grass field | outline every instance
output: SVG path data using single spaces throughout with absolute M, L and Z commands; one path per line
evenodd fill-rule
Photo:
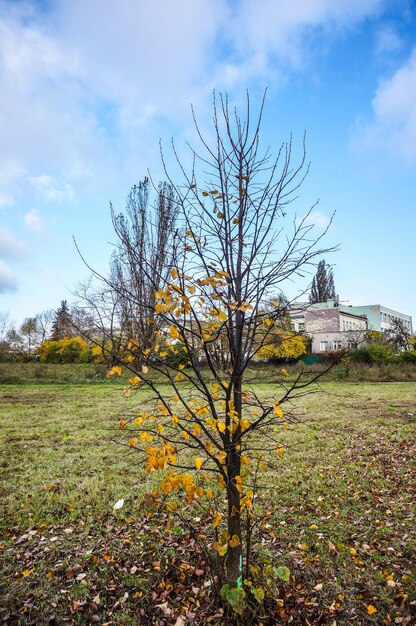
M 3 624 L 114 624 L 126 626 L 140 624 L 222 624 L 226 623 L 211 602 L 209 566 L 197 538 L 210 525 L 195 505 L 170 516 L 164 510 L 149 512 L 152 481 L 137 464 L 135 453 L 113 442 L 121 410 L 135 399 L 124 399 L 116 384 L 38 384 L 0 385 L 1 455 L 1 583 L 0 618 Z M 279 622 L 259 612 L 256 623 L 339 624 L 416 624 L 415 525 L 416 392 L 414 383 L 322 383 L 323 392 L 297 400 L 298 422 L 282 434 L 288 452 L 260 493 L 259 504 L 265 514 L 253 550 L 260 562 L 266 557 L 291 569 L 291 581 L 281 584 L 275 603 Z M 124 509 L 115 512 L 112 505 L 124 497 Z M 258 385 L 259 392 L 265 392 L 266 385 Z

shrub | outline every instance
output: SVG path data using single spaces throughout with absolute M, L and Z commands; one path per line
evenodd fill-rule
M 408 350 L 410 351 L 405 351 L 399 354 L 399 361 L 405 362 L 416 363 L 416 350 Z
M 371 362 L 379 362 L 384 363 L 393 362 L 396 360 L 395 351 L 393 346 L 389 344 L 373 343 L 368 346 L 367 349 L 371 358 Z
M 41 361 L 47 363 L 88 363 L 91 359 L 90 351 L 85 340 L 80 337 L 76 337 L 70 338 L 66 337 L 62 339 L 54 341 L 46 341 L 41 344 L 37 350 Z
M 351 349 L 349 353 L 349 357 L 352 362 L 359 363 L 368 363 L 372 362 L 371 356 L 367 346 Z

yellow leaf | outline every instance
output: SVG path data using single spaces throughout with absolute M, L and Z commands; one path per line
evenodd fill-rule
M 283 368 L 279 370 L 281 371 L 280 372 L 286 376 L 289 376 L 289 372 Z
M 122 420 L 120 423 L 120 429 L 123 429 L 121 430 L 125 429 L 126 425 L 127 425 L 127 421 L 126 420 Z
M 146 365 L 142 365 L 142 369 L 143 373 L 146 373 L 144 374 L 148 373 L 149 370 L 147 366 Z
M 234 548 L 240 545 L 240 540 L 238 536 L 237 535 L 233 535 L 231 539 L 229 541 L 229 546 L 232 548 Z
M 157 426 L 157 430 L 158 434 L 162 434 L 164 430 L 164 428 L 162 424 L 158 424 Z
M 250 424 L 248 420 L 245 419 L 240 421 L 240 427 L 242 431 L 243 432 L 244 432 L 250 428 Z
M 220 556 L 224 556 L 226 554 L 227 550 L 227 545 L 222 545 L 218 542 L 214 542 L 213 544 L 213 548 L 217 551 Z
M 197 457 L 197 458 L 194 459 L 195 466 L 198 471 L 202 466 L 203 462 L 203 460 L 202 459 Z
M 273 412 L 274 412 L 274 414 L 281 418 L 282 418 L 284 414 L 282 409 L 281 408 L 279 404 L 275 404 Z
M 216 528 L 217 528 L 219 524 L 223 517 L 223 515 L 217 513 L 217 514 L 214 515 L 213 523 L 213 527 Z
M 233 224 L 237 224 L 239 223 L 239 219 L 237 218 L 235 218 L 232 220 Z
M 285 457 L 284 456 L 284 449 L 285 448 L 281 447 L 276 450 L 276 454 L 281 458 Z
M 218 212 L 217 215 L 218 218 L 221 219 L 224 217 L 224 214 L 220 212 Z
M 377 608 L 374 606 L 370 604 L 371 605 L 367 605 L 367 611 L 369 615 L 371 615 L 377 612 L 378 612 Z
M 226 427 L 226 426 L 224 422 L 218 422 L 217 424 L 217 428 L 221 433 L 225 431 Z
M 22 574 L 25 577 L 29 576 L 33 571 L 33 569 L 29 570 L 27 570 L 27 569 L 23 571 Z
M 140 384 L 141 380 L 138 376 L 134 376 L 136 377 L 130 377 L 128 380 L 129 383 L 133 386 L 138 386 Z
M 128 440 L 128 441 L 131 447 L 135 447 L 137 446 L 137 442 L 138 442 L 137 438 L 133 437 Z
M 175 280 L 178 276 L 178 272 L 176 268 L 173 268 L 170 273 L 171 273 L 171 278 Z
M 112 377 L 116 374 L 119 376 L 121 376 L 122 372 L 122 370 L 120 366 L 115 366 L 111 368 L 111 369 L 108 373 L 108 377 Z
M 194 285 L 190 285 L 188 288 L 189 293 L 193 295 L 196 291 L 196 287 Z

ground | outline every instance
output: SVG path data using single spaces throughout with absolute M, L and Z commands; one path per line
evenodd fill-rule
M 114 442 L 121 409 L 136 399 L 125 399 L 116 385 L 90 382 L 82 384 L 2 384 L 0 388 L 1 450 L 1 580 L 0 618 L 3 624 L 110 624 L 127 626 L 135 624 L 227 624 L 226 619 L 215 600 L 215 581 L 212 577 L 211 522 L 198 504 L 169 513 L 160 498 L 150 497 L 156 478 L 144 475 L 134 452 Z M 253 542 L 257 583 L 270 588 L 270 597 L 258 605 L 248 624 L 416 624 L 415 523 L 416 396 L 414 383 L 363 383 L 322 383 L 322 391 L 296 401 L 297 423 L 281 434 L 287 453 L 262 487 L 256 505 L 261 514 Z M 291 574 L 289 582 L 267 582 L 267 566 L 287 566 Z M 124 506 L 116 511 L 112 505 L 124 498 Z M 267 393 L 268 385 L 258 384 L 258 393 Z

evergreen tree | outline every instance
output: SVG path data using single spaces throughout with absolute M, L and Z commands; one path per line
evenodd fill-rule
M 52 329 L 51 338 L 53 340 L 59 340 L 65 337 L 69 337 L 74 336 L 74 329 L 72 317 L 66 300 L 62 300 L 59 308 L 56 314 Z
M 310 304 L 324 302 L 330 300 L 339 300 L 335 290 L 333 272 L 331 268 L 325 264 L 325 260 L 321 260 L 318 265 L 317 271 L 313 279 L 309 299 Z

